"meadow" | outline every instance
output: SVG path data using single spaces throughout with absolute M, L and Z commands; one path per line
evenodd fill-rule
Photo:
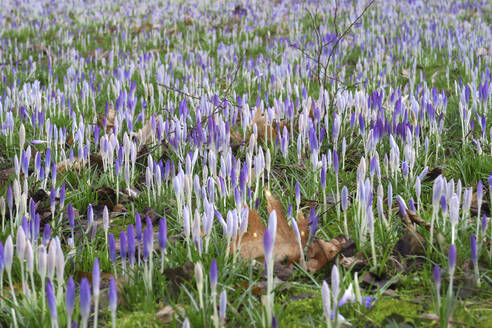
M 492 113 L 492 71 L 492 1 L 348 0 L 322 1 L 280 0 L 84 1 L 6 0 L 0 12 L 0 327 L 492 327 Z

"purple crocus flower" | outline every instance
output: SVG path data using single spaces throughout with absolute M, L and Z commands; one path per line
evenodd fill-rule
M 270 232 L 269 229 L 266 229 L 264 234 L 263 243 L 265 255 L 265 265 L 270 262 L 273 258 L 273 248 L 274 240 L 273 240 Z
M 108 244 L 110 259 L 113 264 L 115 264 L 116 260 L 116 251 L 114 235 L 111 233 L 109 233 L 108 240 Z
M 109 284 L 108 299 L 108 306 L 113 313 L 116 312 L 117 304 L 117 291 L 116 284 L 114 279 L 115 278 L 111 276 Z
M 141 218 L 138 212 L 136 214 L 135 221 L 136 237 L 140 245 L 140 243 L 142 239 L 142 229 Z
M 441 271 L 439 265 L 436 264 L 434 267 L 433 272 L 433 279 L 436 286 L 436 288 L 439 292 L 441 284 Z
M 215 292 L 217 284 L 218 278 L 218 273 L 217 264 L 215 258 L 212 261 L 210 269 L 210 275 L 209 273 L 210 282 L 212 290 L 213 291 Z
M 48 278 L 47 280 L 45 290 L 46 288 L 46 295 L 48 306 L 50 311 L 51 317 L 52 322 L 57 322 L 57 313 L 56 298 L 54 294 L 54 291 L 52 283 L 50 279 Z
M 454 273 L 455 268 L 456 264 L 456 259 L 457 255 L 456 252 L 456 248 L 454 244 L 453 243 L 450 247 L 448 254 L 448 262 L 450 275 L 453 275 Z
M 313 206 L 311 206 L 310 211 L 310 219 L 308 223 L 308 224 L 310 228 L 310 238 L 313 238 L 317 231 L 319 222 L 319 219 L 315 212 L 315 210 Z
M 152 250 L 151 248 L 152 242 L 151 242 L 153 231 L 148 227 L 144 229 L 143 234 L 143 254 L 144 260 L 147 260 Z
M 339 161 L 338 154 L 335 148 L 333 151 L 333 166 L 336 176 L 338 176 L 339 168 Z
M 4 250 L 2 242 L 0 240 L 0 276 L 3 273 L 4 269 Z M 2 284 L 2 281 L 0 281 L 0 284 Z
M 471 252 L 471 257 L 474 264 L 478 263 L 477 262 L 478 257 L 477 254 L 477 246 L 476 237 L 473 235 L 475 234 L 471 234 L 470 240 Z
M 341 191 L 341 207 L 343 211 L 346 211 L 348 207 L 348 188 L 345 186 L 344 186 Z
M 128 259 L 131 266 L 135 263 L 135 235 L 134 226 L 132 225 L 128 225 L 127 230 L 127 237 L 128 251 Z
M 44 227 L 42 242 L 42 244 L 46 246 L 48 243 L 51 237 L 51 228 L 49 224 L 50 223 L 46 223 Z
M 91 294 L 89 280 L 88 282 L 87 278 L 83 278 L 80 285 L 80 299 L 79 297 L 80 305 L 80 310 L 82 318 L 82 327 L 86 327 L 87 325 L 87 321 L 90 313 L 91 303 Z
M 227 301 L 227 296 L 225 288 L 224 291 L 223 289 L 220 296 L 219 309 L 219 316 L 222 322 L 224 321 L 226 317 Z
M 127 252 L 126 245 L 127 247 L 126 236 L 125 231 L 121 231 L 120 234 L 120 256 L 123 262 L 126 260 Z
M 65 307 L 68 319 L 68 321 L 71 321 L 71 318 L 74 310 L 75 304 L 75 286 L 73 278 L 70 276 L 68 279 L 66 287 L 65 302 Z
M 159 229 L 158 240 L 161 251 L 165 251 L 166 250 L 167 242 L 167 222 L 165 218 L 162 218 L 159 222 Z
M 60 188 L 59 195 L 60 208 L 62 208 L 64 207 L 65 197 L 65 184 L 64 182 Z
M 69 203 L 67 207 L 67 212 L 68 216 L 69 224 L 72 230 L 73 230 L 74 226 L 74 213 L 73 208 L 71 203 Z
M 92 273 L 92 287 L 93 293 L 96 297 L 99 295 L 100 281 L 100 268 L 98 258 L 96 258 L 94 262 Z

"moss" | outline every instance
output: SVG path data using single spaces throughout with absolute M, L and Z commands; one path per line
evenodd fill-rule
M 415 320 L 423 310 L 422 305 L 418 304 L 412 303 L 410 299 L 381 298 L 375 305 L 373 310 L 368 314 L 368 318 L 378 323 L 378 324 L 382 324 L 387 318 L 392 316 L 397 315 L 404 318 L 406 322 L 413 322 L 414 318 Z
M 311 327 L 312 320 L 313 316 L 315 318 L 319 317 L 319 314 L 323 312 L 321 301 L 320 299 L 307 298 L 298 301 L 292 302 L 287 303 L 284 309 L 283 309 L 279 324 L 280 327 L 300 327 L 302 326 Z

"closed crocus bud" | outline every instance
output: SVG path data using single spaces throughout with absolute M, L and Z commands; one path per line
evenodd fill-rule
M 265 263 L 268 265 L 273 258 L 273 246 L 274 242 L 271 236 L 269 229 L 266 229 L 264 234 L 263 241 L 264 250 L 265 256 Z
M 417 176 L 415 183 L 415 192 L 418 199 L 420 199 L 421 193 L 421 182 L 420 177 Z
M 488 224 L 488 220 L 487 219 L 486 214 L 484 214 L 482 215 L 481 224 L 481 233 L 484 234 L 487 229 Z
M 346 211 L 348 207 L 348 188 L 345 186 L 344 186 L 341 191 L 341 207 L 343 211 Z
M 273 242 L 275 242 L 277 229 L 277 214 L 275 210 L 274 210 L 270 213 L 269 218 L 268 226 L 267 228 L 270 232 Z
M 54 187 L 52 187 L 50 193 L 50 204 L 52 212 L 55 210 L 56 200 L 56 191 Z
M 194 268 L 195 276 L 197 287 L 199 291 L 203 289 L 203 272 L 202 267 L 200 262 L 197 262 Z
M 212 291 L 216 291 L 217 284 L 218 280 L 218 275 L 217 264 L 215 259 L 213 259 L 211 264 L 209 277 Z
M 407 208 L 405 202 L 401 196 L 397 194 L 396 199 L 399 206 L 400 214 L 402 217 L 406 215 L 407 211 Z
M 162 218 L 159 222 L 159 227 L 158 240 L 161 251 L 165 251 L 167 244 L 167 222 L 165 218 Z
M 68 318 L 71 318 L 74 310 L 75 302 L 75 286 L 73 278 L 70 276 L 68 279 L 66 286 L 65 303 L 65 308 L 67 315 Z
M 433 271 L 433 279 L 437 289 L 439 290 L 441 285 L 441 271 L 439 265 L 435 265 Z
M 124 261 L 126 260 L 127 252 L 126 245 L 127 247 L 126 236 L 126 235 L 124 231 L 121 231 L 120 234 L 120 256 L 123 262 Z
M 87 278 L 83 278 L 80 285 L 80 295 L 79 299 L 80 303 L 80 312 L 82 317 L 83 327 L 86 327 L 88 318 L 90 313 L 91 301 L 91 294 L 89 282 Z M 85 321 L 85 326 L 84 324 Z
M 38 273 L 40 276 L 42 280 L 46 277 L 47 269 L 47 254 L 46 249 L 44 245 L 40 245 L 39 247 L 38 254 Z
M 436 208 L 441 198 L 442 187 L 443 181 L 442 182 L 442 177 L 443 176 L 439 175 L 434 182 L 433 187 L 433 204 Z
M 16 254 L 18 258 L 21 263 L 23 262 L 25 256 L 25 252 L 26 240 L 24 230 L 22 227 L 19 227 L 17 231 L 16 244 Z
M 298 208 L 300 204 L 301 196 L 300 186 L 298 181 L 296 181 L 295 190 L 295 197 L 296 201 L 296 205 Z
M 92 288 L 94 296 L 98 297 L 100 289 L 100 270 L 98 258 L 96 258 L 94 262 L 92 273 Z
M 113 277 L 111 276 L 109 284 L 108 299 L 108 305 L 109 309 L 113 312 L 116 312 L 117 306 L 117 289 L 115 281 Z
M 335 173 L 338 177 L 339 167 L 339 163 L 338 154 L 335 148 L 333 151 L 333 165 Z
M 105 205 L 103 211 L 103 227 L 106 234 L 109 228 L 109 214 L 108 209 Z
M 47 302 L 50 312 L 52 322 L 57 322 L 57 313 L 56 300 L 52 283 L 50 279 L 48 279 L 46 285 L 46 296 Z M 54 324 L 53 327 L 57 327 L 57 324 Z
M 9 273 L 11 270 L 13 259 L 13 252 L 14 254 L 13 242 L 11 236 L 9 235 L 5 243 L 4 254 L 4 262 L 5 268 Z
M 66 195 L 65 186 L 65 182 L 60 188 L 59 196 L 60 208 L 61 209 L 63 209 L 65 200 L 65 193 Z
M 323 281 L 321 290 L 322 294 L 322 298 L 323 308 L 326 320 L 328 323 L 331 319 L 331 299 L 330 290 L 326 281 Z
M 74 226 L 74 213 L 73 209 L 72 204 L 68 204 L 67 208 L 67 212 L 68 216 L 69 225 L 73 230 Z
M 334 312 L 338 305 L 337 305 L 340 289 L 339 284 L 340 286 L 340 280 L 338 268 L 335 264 L 332 268 L 331 275 L 331 282 L 333 298 L 334 302 L 333 307 Z
M 0 276 L 3 273 L 5 265 L 4 260 L 4 248 L 2 243 L 0 240 Z M 2 283 L 1 281 L 0 284 Z
M 483 196 L 483 184 L 481 180 L 480 179 L 477 185 L 477 203 L 480 208 L 482 202 Z
M 60 246 L 57 247 L 56 256 L 56 273 L 57 279 L 59 283 L 63 282 L 64 278 L 64 269 L 65 261 L 64 254 Z
M 48 250 L 47 263 L 47 273 L 49 278 L 53 280 L 55 271 L 56 263 L 56 244 L 53 239 L 50 243 Z
M 315 210 L 313 206 L 311 206 L 310 211 L 310 219 L 308 223 L 308 224 L 310 228 L 310 236 L 312 239 L 315 235 L 317 231 L 319 222 L 319 219 L 315 212 Z
M 132 265 L 135 263 L 135 235 L 134 226 L 132 225 L 128 225 L 127 230 L 127 238 L 128 250 L 127 248 L 129 264 Z
M 456 259 L 457 255 L 456 252 L 456 248 L 454 244 L 453 243 L 450 247 L 448 254 L 448 263 L 450 275 L 453 275 L 454 273 L 455 268 L 456 264 Z
M 149 256 L 150 256 L 152 251 L 151 246 L 152 243 L 151 240 L 153 233 L 153 231 L 149 228 L 148 227 L 144 229 L 143 236 L 143 254 L 144 260 L 147 260 Z
M 34 270 L 34 254 L 31 243 L 28 239 L 26 242 L 25 254 L 27 270 L 30 274 L 32 274 Z M 1 269 L 0 272 L 2 271 Z
M 50 240 L 51 236 L 51 228 L 49 224 L 50 223 L 46 223 L 44 227 L 43 233 L 42 244 L 45 246 L 47 246 Z
M 450 200 L 449 204 L 449 208 L 450 222 L 454 225 L 458 223 L 459 215 L 459 200 L 457 195 L 455 194 L 453 194 Z
M 141 218 L 138 212 L 136 213 L 135 222 L 135 227 L 136 237 L 139 242 L 141 242 L 142 238 L 142 229 Z
M 87 221 L 88 219 L 87 227 L 88 229 L 92 226 L 94 217 L 93 209 L 91 204 L 88 205 L 87 216 Z
M 475 263 L 476 265 L 478 257 L 477 254 L 477 244 L 476 239 L 474 235 L 475 234 L 471 234 L 470 240 L 471 252 L 471 258 L 474 264 Z
M 224 322 L 224 321 L 226 317 L 227 301 L 227 297 L 226 290 L 222 290 L 220 297 L 219 308 L 219 316 L 221 321 Z
M 111 233 L 109 233 L 108 240 L 108 248 L 111 262 L 114 264 L 115 264 L 116 260 L 116 251 L 114 235 Z

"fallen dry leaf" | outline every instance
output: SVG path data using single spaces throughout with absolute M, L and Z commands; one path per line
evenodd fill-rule
M 267 136 L 269 140 L 275 140 L 277 136 L 277 127 L 282 133 L 283 128 L 288 126 L 288 122 L 284 121 L 278 121 L 274 120 L 270 125 L 268 122 L 264 114 L 263 116 L 258 108 L 252 121 L 249 126 L 249 131 L 246 136 L 245 140 L 249 141 L 249 137 L 251 136 L 252 132 L 252 128 L 256 123 L 257 129 L 257 137 L 258 141 L 265 141 Z
M 394 250 L 404 257 L 414 255 L 423 255 L 425 252 L 425 240 L 416 230 L 411 228 L 408 225 L 404 234 L 397 242 Z
M 114 126 L 114 122 L 116 117 L 116 113 L 112 105 L 108 105 L 108 111 L 107 115 L 102 113 L 99 114 L 99 125 L 103 130 L 105 125 L 106 128 L 106 132 L 111 132 Z
M 168 324 L 176 320 L 179 316 L 183 316 L 185 313 L 185 311 L 183 307 L 179 305 L 172 306 L 170 305 L 166 305 L 156 313 L 158 320 L 159 320 L 164 324 Z
M 333 260 L 342 249 L 344 245 L 349 241 L 345 236 L 341 235 L 332 239 L 328 242 L 323 240 L 317 239 L 309 246 L 308 251 L 308 255 L 309 259 L 307 263 L 307 269 L 311 272 L 316 272 L 326 265 L 328 263 Z
M 287 222 L 286 216 L 280 201 L 273 196 L 268 190 L 265 190 L 267 201 L 267 209 L 270 214 L 275 209 L 277 216 L 277 232 L 273 251 L 277 262 L 287 261 L 287 263 L 292 263 L 299 260 L 301 252 L 294 232 Z M 240 255 L 245 259 L 254 259 L 264 257 L 263 236 L 266 229 L 265 225 L 261 221 L 256 210 L 250 210 L 248 218 L 248 230 L 243 236 L 241 240 Z M 303 214 L 299 210 L 297 222 L 301 238 L 303 248 L 308 239 L 308 220 L 304 218 Z M 237 244 L 237 240 L 232 243 Z

